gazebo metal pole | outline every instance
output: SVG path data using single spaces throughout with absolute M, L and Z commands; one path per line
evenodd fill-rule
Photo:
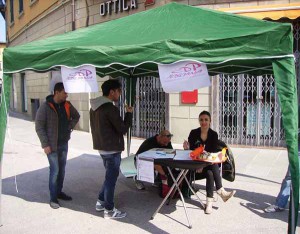
M 131 68 L 130 70 L 129 87 L 129 98 L 128 103 L 129 101 L 128 105 L 131 106 L 132 106 L 132 82 L 134 70 L 134 68 Z M 128 130 L 127 137 L 127 157 L 131 156 L 130 155 L 131 140 L 132 130 L 132 126 L 130 126 Z

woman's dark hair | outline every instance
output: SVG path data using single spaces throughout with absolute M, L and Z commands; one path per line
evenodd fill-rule
M 202 111 L 199 115 L 199 119 L 200 117 L 200 116 L 205 115 L 209 116 L 209 117 L 211 121 L 211 114 L 207 111 Z

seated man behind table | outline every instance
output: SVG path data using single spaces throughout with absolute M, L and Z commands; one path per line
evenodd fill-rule
M 167 130 L 163 130 L 158 134 L 145 140 L 141 145 L 136 153 L 135 160 L 135 166 L 136 164 L 136 157 L 140 154 L 146 151 L 150 150 L 154 148 L 160 148 L 173 149 L 171 142 L 171 138 L 173 135 Z M 133 178 L 135 182 L 137 189 L 141 190 L 145 189 L 145 188 L 144 184 L 140 181 L 137 180 L 137 176 L 134 176 Z M 154 165 L 154 169 L 162 176 L 166 176 L 166 174 L 162 167 L 159 165 Z

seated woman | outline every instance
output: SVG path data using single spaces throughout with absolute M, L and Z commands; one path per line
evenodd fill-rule
M 211 118 L 210 113 L 206 111 L 202 111 L 199 115 L 199 119 L 200 127 L 191 131 L 188 138 L 188 141 L 184 141 L 183 148 L 187 150 L 188 149 L 193 150 L 202 145 L 206 148 L 203 149 L 208 152 L 217 152 L 218 134 L 210 128 Z M 223 200 L 225 202 L 234 195 L 236 191 L 227 192 L 223 187 L 218 164 L 213 164 L 204 168 L 201 172 L 197 171 L 196 175 L 196 179 L 201 179 L 206 178 L 206 190 L 207 194 L 205 214 L 211 214 L 212 210 L 213 195 L 214 183 L 215 182 L 217 192 Z

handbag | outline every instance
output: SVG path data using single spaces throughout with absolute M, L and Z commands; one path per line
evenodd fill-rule
M 220 150 L 224 148 L 225 147 L 227 148 L 226 153 L 227 160 L 222 164 L 222 178 L 231 182 L 233 182 L 235 179 L 235 163 L 232 151 L 231 151 L 230 147 L 227 146 L 227 144 L 220 140 L 218 140 L 218 144 L 217 149 Z

